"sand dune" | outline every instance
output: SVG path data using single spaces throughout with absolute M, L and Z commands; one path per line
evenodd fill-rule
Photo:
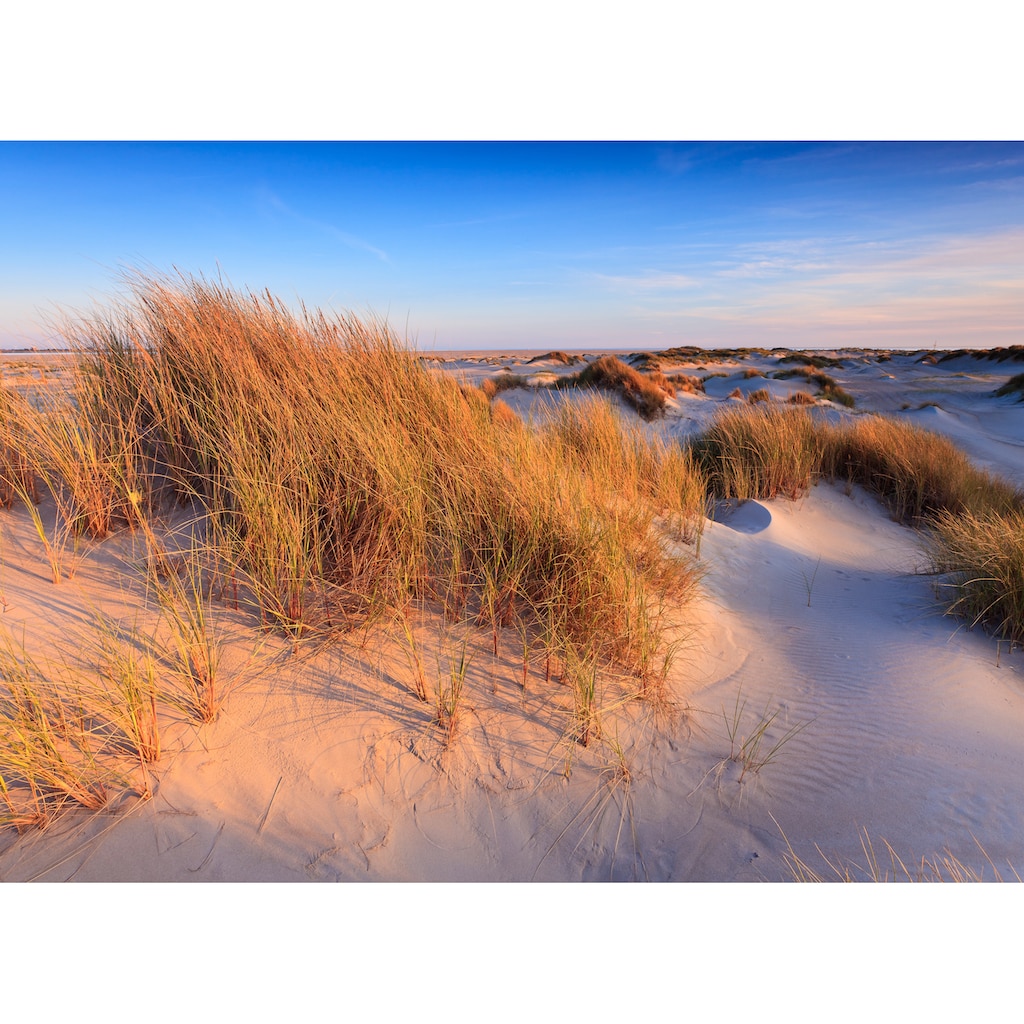
M 164 760 L 153 767 L 153 799 L 129 799 L 97 813 L 68 813 L 44 831 L 0 835 L 0 879 L 106 881 L 780 881 L 794 878 L 793 856 L 828 875 L 826 862 L 864 864 L 863 832 L 911 864 L 945 851 L 989 877 L 1024 867 L 1024 656 L 942 614 L 916 531 L 894 522 L 874 497 L 860 488 L 821 483 L 806 498 L 720 505 L 701 538 L 702 585 L 681 635 L 685 650 L 672 673 L 667 706 L 619 701 L 627 682 L 606 682 L 600 741 L 584 748 L 566 738 L 572 703 L 540 696 L 541 665 L 531 664 L 525 692 L 514 637 L 504 637 L 498 651 L 426 614 L 416 626 L 443 674 L 461 643 L 470 644 L 468 714 L 453 745 L 442 743 L 428 713 L 409 698 L 413 670 L 399 637 L 382 629 L 343 647 L 297 649 L 280 640 L 252 637 L 239 617 L 225 609 L 218 626 L 238 682 L 219 720 L 201 729 L 171 726 Z M 838 418 L 878 409 L 949 436 L 980 465 L 1024 484 L 1024 405 L 991 395 L 1013 368 L 966 357 L 947 367 L 922 364 L 909 355 L 854 352 L 829 373 L 857 400 L 853 412 L 823 402 L 822 414 Z M 75 650 L 94 610 L 144 626 L 153 618 L 121 580 L 139 557 L 128 536 L 84 552 L 74 579 L 52 587 L 27 513 L 2 513 L 4 626 L 50 644 L 55 656 Z M 775 358 L 756 355 L 710 366 L 704 394 L 678 394 L 648 430 L 669 438 L 686 438 L 707 424 L 738 386 L 744 395 L 767 384 L 744 369 L 775 367 Z M 450 355 L 438 368 L 474 383 L 501 372 L 569 374 L 580 368 L 554 360 L 528 362 L 535 352 Z M 521 416 L 543 419 L 573 392 L 516 388 L 500 396 Z M 776 398 L 815 388 L 793 379 L 768 382 Z M 759 747 L 751 739 L 770 718 Z

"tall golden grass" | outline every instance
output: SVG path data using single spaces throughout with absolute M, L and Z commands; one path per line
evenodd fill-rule
M 931 525 L 937 541 L 936 570 L 953 574 L 953 608 L 1019 642 L 1024 636 L 1024 601 L 1012 590 L 1022 571 L 1013 560 L 1022 498 L 1010 485 L 976 469 L 950 442 L 896 421 L 867 416 L 834 426 L 775 401 L 728 409 L 689 445 L 653 441 L 600 396 L 566 403 L 546 425 L 526 426 L 495 394 L 427 368 L 382 322 L 287 309 L 270 294 L 242 293 L 204 279 L 136 276 L 123 304 L 65 325 L 65 338 L 78 353 L 70 392 L 59 401 L 35 404 L 6 391 L 0 397 L 0 505 L 23 503 L 33 516 L 57 583 L 65 572 L 65 547 L 133 528 L 150 551 L 151 580 L 167 629 L 187 711 L 200 723 L 214 719 L 226 695 L 211 618 L 218 598 L 250 613 L 258 625 L 294 638 L 336 636 L 395 618 L 409 626 L 413 610 L 431 605 L 456 628 L 488 628 L 496 653 L 506 633 L 523 648 L 523 688 L 532 651 L 557 664 L 574 695 L 577 740 L 585 744 L 599 728 L 596 712 L 602 664 L 624 669 L 650 694 L 664 680 L 675 654 L 673 620 L 697 585 L 699 571 L 671 540 L 699 541 L 709 497 L 796 497 L 822 476 L 862 483 L 878 493 L 901 521 Z M 0 794 L 9 824 L 45 820 L 55 800 L 97 807 L 107 794 L 88 727 L 53 740 L 55 726 L 72 718 L 50 680 L 41 680 L 28 661 L 10 656 L 0 666 Z M 119 731 L 143 771 L 161 753 L 159 702 L 152 660 L 109 634 L 102 649 L 106 696 L 75 713 L 103 722 L 102 736 Z M 605 356 L 562 382 L 622 392 L 643 417 L 656 416 L 676 384 Z M 433 704 L 447 743 L 456 736 L 468 653 L 448 651 L 449 669 L 431 695 L 424 672 L 416 696 Z M 177 566 L 163 547 L 162 515 L 188 505 L 194 528 Z M 965 596 L 981 579 L 1000 581 L 976 599 Z M 990 546 L 967 550 L 964 536 L 990 537 Z M 995 552 L 1011 559 L 1008 575 L 994 571 Z
M 574 387 L 603 389 L 618 394 L 645 420 L 653 420 L 663 413 L 667 398 L 675 396 L 676 390 L 671 380 L 658 370 L 643 374 L 614 356 L 608 355 L 599 358 L 577 373 L 560 377 L 552 385 L 557 388 Z
M 0 499 L 31 511 L 57 583 L 66 574 L 65 547 L 129 528 L 148 550 L 148 584 L 170 639 L 160 667 L 177 681 L 158 688 L 154 660 L 107 625 L 95 645 L 97 685 L 79 687 L 78 719 L 99 723 L 54 745 L 53 722 L 64 719 L 58 686 L 37 678 L 28 661 L 10 657 L 0 667 L 0 824 L 44 824 L 59 803 L 98 807 L 108 792 L 99 754 L 128 751 L 149 793 L 148 767 L 161 754 L 161 708 L 172 707 L 201 724 L 215 719 L 227 693 L 213 624 L 217 599 L 251 612 L 255 624 L 294 637 L 332 637 L 433 606 L 466 636 L 482 627 L 523 644 L 525 665 L 537 646 L 579 696 L 577 740 L 586 744 L 596 726 L 593 694 L 575 680 L 574 666 L 626 670 L 648 694 L 664 679 L 675 651 L 667 609 L 682 607 L 699 577 L 690 556 L 669 553 L 672 537 L 695 538 L 703 524 L 706 486 L 693 458 L 680 448 L 648 442 L 603 400 L 570 407 L 547 428 L 529 428 L 505 405 L 426 366 L 383 323 L 305 311 L 296 316 L 269 294 L 242 293 L 206 280 L 137 276 L 123 304 L 64 324 L 65 339 L 78 353 L 69 392 L 40 405 L 5 391 L 0 409 Z M 422 691 L 448 744 L 455 737 L 468 654 L 464 646 L 433 695 Z M 185 505 L 191 524 L 186 549 L 171 551 L 163 518 Z M 118 742 L 88 743 L 93 728 Z
M 820 478 L 863 484 L 887 504 L 895 520 L 921 527 L 932 571 L 947 578 L 941 588 L 948 613 L 985 626 L 1010 643 L 1024 643 L 1024 494 L 1010 483 L 973 465 L 964 452 L 945 438 L 902 421 L 879 416 L 861 416 L 835 424 L 815 419 L 808 409 L 770 404 L 734 407 L 719 415 L 691 447 L 717 496 L 740 499 L 799 496 Z
M 551 431 L 527 431 L 510 410 L 493 413 L 484 393 L 424 367 L 385 324 L 303 310 L 297 317 L 269 294 L 243 294 L 204 279 L 136 277 L 125 304 L 67 325 L 66 337 L 80 353 L 73 402 L 41 411 L 28 409 L 4 441 L 27 446 L 27 456 L 73 530 L 97 538 L 173 501 L 196 506 L 213 574 L 251 606 L 263 624 L 296 636 L 359 624 L 417 601 L 436 600 L 452 615 L 471 614 L 498 631 L 521 622 L 554 624 L 550 642 L 614 660 L 643 676 L 652 662 L 648 591 L 688 594 L 695 575 L 687 560 L 668 557 L 654 526 L 666 516 L 679 534 L 695 534 L 703 520 L 703 485 L 687 454 L 649 445 L 593 406 L 593 428 L 583 416 L 565 417 Z
M 705 432 L 692 441 L 694 457 L 704 470 L 716 496 L 741 500 L 771 498 L 781 495 L 794 498 L 805 492 L 821 473 L 824 439 L 823 428 L 803 409 L 787 409 L 777 403 L 767 402 L 729 408 L 714 419 Z
M 126 415 L 137 415 L 129 395 L 146 395 L 143 411 L 180 497 L 202 501 L 227 572 L 243 581 L 265 621 L 295 633 L 327 624 L 351 623 L 417 599 L 439 599 L 451 613 L 472 611 L 496 629 L 526 616 L 559 621 L 559 643 L 600 646 L 603 654 L 640 669 L 632 606 L 643 589 L 673 579 L 685 589 L 689 567 L 661 557 L 650 529 L 651 511 L 641 503 L 627 516 L 611 511 L 620 475 L 615 464 L 571 460 L 559 435 L 526 432 L 506 417 L 493 417 L 483 394 L 423 368 L 383 324 L 309 314 L 296 320 L 268 296 L 242 296 L 202 281 L 168 283 L 145 280 L 139 284 L 132 346 L 94 347 L 88 360 L 96 375 L 118 389 Z
M 1020 506 L 1022 495 L 1013 485 L 973 465 L 964 452 L 946 438 L 903 421 L 871 414 L 833 423 L 816 418 L 809 409 L 771 402 L 730 408 L 717 416 L 708 429 L 691 443 L 694 455 L 709 477 L 717 496 L 741 499 L 799 496 L 820 478 L 863 484 L 886 503 L 898 521 L 914 524 L 929 522 L 942 513 L 957 515 L 966 511 L 1004 513 Z
M 1024 511 L 1019 508 L 1008 512 L 964 512 L 957 515 L 945 513 L 936 518 L 930 549 L 932 570 L 947 577 L 939 592 L 944 593 L 949 612 L 967 620 L 970 625 L 983 625 L 1001 639 L 1014 644 L 1024 644 Z
M 897 519 L 903 522 L 931 521 L 942 513 L 1005 512 L 1017 507 L 1022 499 L 1019 491 L 1007 482 L 974 466 L 963 451 L 946 438 L 901 420 L 877 416 L 857 417 L 829 430 L 823 471 L 829 476 L 861 483 L 877 493 L 888 505 Z

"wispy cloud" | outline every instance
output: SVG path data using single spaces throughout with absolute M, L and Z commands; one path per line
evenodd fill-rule
M 721 256 L 719 268 L 688 293 L 644 293 L 630 315 L 657 328 L 684 332 L 690 338 L 790 344 L 903 344 L 919 347 L 937 344 L 1008 343 L 1018 339 L 1024 323 L 1024 227 L 1004 231 L 878 242 L 846 237 L 831 247 L 826 239 L 794 239 L 739 246 Z
M 286 215 L 300 223 L 305 224 L 333 237 L 346 246 L 370 253 L 385 263 L 391 263 L 387 253 L 363 239 L 332 224 L 301 214 L 283 201 L 276 193 L 264 186 L 258 190 L 258 198 L 275 210 Z
M 1018 193 L 1024 188 L 1024 175 L 1013 175 L 1005 177 L 984 178 L 961 185 L 962 191 Z
M 863 145 L 856 143 L 838 143 L 829 145 L 819 144 L 803 146 L 793 150 L 781 147 L 776 151 L 769 149 L 744 159 L 744 164 L 748 167 L 778 168 L 793 165 L 809 165 L 830 162 L 851 157 L 864 149 Z
M 969 163 L 951 163 L 937 168 L 940 172 L 949 173 L 967 173 L 979 171 L 989 172 L 1007 168 L 1021 166 L 1024 162 L 1024 157 L 1008 157 L 986 160 L 980 160 Z
M 701 283 L 695 278 L 685 274 L 659 271 L 652 271 L 634 275 L 612 275 L 597 273 L 590 275 L 593 280 L 607 287 L 632 293 L 641 292 L 675 291 L 697 287 Z
M 655 162 L 657 169 L 672 175 L 679 175 L 685 173 L 694 167 L 697 162 L 691 151 L 683 151 L 673 148 L 663 148 L 658 150 Z

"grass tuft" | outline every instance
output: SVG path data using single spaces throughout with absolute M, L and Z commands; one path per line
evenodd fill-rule
M 995 395 L 999 397 L 1005 397 L 1011 395 L 1018 395 L 1018 401 L 1024 401 L 1024 372 L 1011 377 L 1001 386 L 995 391 Z
M 796 498 L 807 491 L 820 471 L 822 440 L 819 428 L 806 410 L 787 410 L 773 402 L 729 409 L 719 414 L 704 433 L 693 441 L 692 448 L 697 461 L 709 478 L 713 492 L 718 497 L 742 500 L 771 498 L 780 495 Z
M 552 430 L 527 429 L 505 404 L 488 402 L 514 379 L 498 376 L 477 389 L 429 368 L 382 323 L 304 311 L 297 317 L 267 293 L 240 293 L 201 279 L 139 277 L 131 278 L 131 301 L 73 326 L 83 388 L 96 412 L 77 425 L 84 439 L 109 435 L 110 466 L 103 503 L 115 523 L 141 524 L 156 561 L 163 557 L 147 519 L 165 497 L 192 507 L 203 527 L 183 573 L 157 574 L 153 581 L 201 721 L 215 716 L 223 698 L 211 628 L 211 592 L 218 587 L 268 628 L 295 639 L 351 631 L 404 612 L 411 602 L 440 601 L 451 617 L 470 617 L 499 636 L 510 626 L 549 633 L 552 650 L 581 649 L 598 637 L 598 655 L 642 676 L 648 674 L 662 626 L 651 592 L 686 597 L 697 576 L 687 556 L 669 556 L 659 526 L 692 539 L 703 523 L 704 480 L 688 452 L 648 443 L 593 407 L 595 423 L 564 419 Z M 645 415 L 656 415 L 673 387 L 665 380 L 645 377 L 611 356 L 556 384 L 616 389 Z
M 557 388 L 580 387 L 596 388 L 617 393 L 645 420 L 652 420 L 663 414 L 667 398 L 675 396 L 675 388 L 659 370 L 645 375 L 614 356 L 602 356 L 577 373 L 560 378 L 552 385 Z
M 1024 511 L 1017 509 L 1005 513 L 945 512 L 935 518 L 933 531 L 927 539 L 932 571 L 948 577 L 939 589 L 944 594 L 948 613 L 966 619 L 971 626 L 984 625 L 998 638 L 1014 644 L 1024 644 Z

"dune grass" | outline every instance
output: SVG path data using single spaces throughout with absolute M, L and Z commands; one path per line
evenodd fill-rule
M 991 349 L 959 349 L 946 352 L 934 358 L 936 362 L 941 363 L 964 357 L 1000 362 L 1024 362 L 1024 346 L 1016 345 L 1007 347 L 999 347 Z
M 779 364 L 792 363 L 800 363 L 805 366 L 816 369 L 835 368 L 844 368 L 845 360 L 835 357 L 824 356 L 819 354 L 813 354 L 806 352 L 791 352 L 781 356 L 777 360 Z
M 658 370 L 644 374 L 613 356 L 602 356 L 577 373 L 559 378 L 552 386 L 559 388 L 595 388 L 617 393 L 645 420 L 652 420 L 663 414 L 667 398 L 675 396 L 675 388 L 667 377 Z
M 700 362 L 704 363 L 721 362 L 728 362 L 746 359 L 752 356 L 766 357 L 772 354 L 772 350 L 756 347 L 746 347 L 707 349 L 696 346 L 676 346 L 656 353 L 648 353 L 651 368 L 673 363 Z
M 706 431 L 692 442 L 693 455 L 708 477 L 712 491 L 716 497 L 743 500 L 772 498 L 780 495 L 795 498 L 806 492 L 821 472 L 823 439 L 822 430 L 805 410 L 788 410 L 776 403 L 766 402 L 733 407 L 717 415 Z
M 967 620 L 970 625 L 983 625 L 997 637 L 1013 644 L 1024 644 L 1024 510 L 1018 508 L 1008 512 L 963 512 L 959 514 L 943 513 L 936 518 L 929 544 L 932 571 L 947 577 L 939 589 L 945 597 L 948 612 Z
M 833 426 L 777 401 L 731 407 L 688 445 L 653 441 L 599 395 L 566 402 L 546 426 L 527 426 L 487 388 L 470 387 L 427 367 L 382 323 L 305 311 L 296 317 L 269 294 L 242 293 L 200 279 L 138 277 L 124 305 L 66 324 L 66 340 L 78 351 L 68 401 L 33 405 L 5 392 L 0 417 L 0 503 L 25 505 L 36 521 L 58 582 L 65 547 L 131 528 L 148 550 L 149 585 L 170 636 L 168 655 L 197 725 L 214 720 L 227 697 L 213 621 L 218 600 L 249 616 L 254 625 L 297 641 L 352 636 L 377 622 L 411 622 L 413 609 L 435 608 L 452 630 L 488 630 L 495 654 L 506 639 L 522 650 L 522 689 L 526 688 L 531 653 L 543 657 L 547 687 L 556 662 L 574 697 L 576 742 L 585 746 L 597 732 L 602 670 L 607 666 L 637 679 L 637 693 L 658 694 L 678 647 L 670 638 L 701 574 L 671 540 L 699 541 L 709 498 L 798 497 L 820 477 L 848 480 L 869 486 L 904 522 L 973 527 L 972 514 L 1004 549 L 1022 499 L 1012 487 L 978 470 L 949 442 L 904 423 L 870 416 Z M 40 718 L 30 667 L 9 657 L 5 669 L 0 796 L 14 825 L 46 817 L 55 799 L 98 806 L 106 791 L 90 752 L 79 764 L 49 738 L 53 717 L 74 718 L 44 686 L 53 711 Z M 121 730 L 142 771 L 161 751 L 158 700 L 150 655 L 107 645 L 103 671 L 121 710 L 105 712 L 106 730 Z M 608 355 L 554 384 L 615 392 L 646 419 L 658 416 L 677 384 L 659 373 L 644 374 Z M 443 655 L 433 688 L 419 650 L 416 697 L 429 708 L 447 746 L 460 733 L 468 652 L 464 645 Z M 964 595 L 982 576 L 964 557 L 935 563 L 957 578 L 953 608 L 1015 640 L 1024 634 L 1024 601 L 1012 595 L 1005 610 L 989 592 L 968 604 Z M 186 509 L 193 526 L 186 549 L 165 550 L 163 516 Z M 34 794 L 25 806 L 11 804 L 12 782 L 19 793 Z M 37 500 L 49 502 L 46 524 Z
M 669 554 L 670 539 L 698 537 L 704 520 L 705 480 L 689 452 L 646 440 L 602 400 L 569 406 L 549 428 L 527 428 L 494 394 L 428 369 L 384 324 L 305 311 L 296 317 L 269 294 L 240 293 L 202 279 L 137 277 L 124 304 L 65 324 L 66 340 L 77 352 L 70 399 L 39 407 L 7 400 L 0 435 L 0 480 L 9 502 L 21 502 L 38 517 L 35 486 L 52 501 L 63 536 L 101 541 L 117 530 L 133 528 L 148 551 L 148 584 L 169 634 L 166 657 L 180 684 L 182 707 L 199 725 L 215 719 L 226 697 L 213 621 L 216 601 L 228 602 L 260 627 L 292 638 L 339 638 L 419 608 L 436 607 L 452 625 L 490 629 L 496 652 L 504 637 L 525 638 L 524 665 L 538 641 L 549 666 L 614 666 L 639 680 L 638 692 L 653 693 L 664 679 L 675 652 L 668 609 L 682 607 L 700 576 L 688 555 Z M 151 660 L 106 644 L 104 665 L 141 767 L 159 755 L 161 744 Z M 449 652 L 432 694 L 419 652 L 421 700 L 435 703 L 434 718 L 449 744 L 456 737 L 468 654 Z M 582 385 L 623 389 L 641 410 L 667 390 L 607 357 L 577 375 Z M 167 550 L 162 517 L 184 507 L 193 525 L 186 549 Z
M 995 390 L 996 397 L 1005 397 L 1011 395 L 1018 395 L 1018 401 L 1024 401 L 1024 373 L 1011 376 L 1005 383 Z
M 958 515 L 966 511 L 1003 513 L 1021 505 L 1021 493 L 1005 481 L 975 467 L 961 450 L 946 438 L 900 420 L 875 415 L 861 416 L 835 425 L 816 418 L 809 409 L 774 403 L 761 404 L 733 407 L 717 416 L 708 429 L 691 443 L 694 456 L 707 474 L 717 497 L 741 499 L 801 495 L 818 479 L 843 480 L 864 485 L 886 503 L 897 521 L 915 524 L 931 521 L 944 512 Z
M 677 394 L 681 392 L 687 394 L 696 394 L 705 392 L 704 381 L 701 377 L 683 373 L 675 373 L 667 376 L 666 379 L 669 385 L 674 388 Z
M 13 827 L 20 831 L 33 827 L 46 827 L 60 811 L 71 805 L 97 811 L 108 804 L 110 788 L 119 781 L 114 770 L 100 757 L 105 741 L 105 724 L 97 717 L 95 704 L 77 682 L 52 663 L 39 664 L 9 634 L 0 639 L 0 826 Z
M 504 373 L 496 376 L 485 378 L 479 385 L 484 394 L 489 400 L 493 400 L 496 396 L 507 390 L 529 386 L 528 378 L 522 375 L 510 373 Z
M 932 521 L 942 513 L 960 514 L 1009 511 L 1020 504 L 1021 494 L 1007 482 L 975 467 L 962 450 L 946 438 L 901 420 L 877 416 L 860 417 L 832 430 L 823 471 L 828 476 L 860 483 L 877 493 L 889 507 L 898 521 L 916 523 L 922 520 Z
M 812 368 L 819 365 L 818 361 L 807 365 L 783 371 L 778 371 L 773 374 L 774 378 L 783 380 L 801 377 L 814 384 L 818 387 L 818 396 L 833 402 L 851 409 L 855 404 L 855 398 L 842 388 L 834 378 L 818 369 Z M 841 361 L 833 361 L 820 363 L 820 365 L 842 365 Z M 780 362 L 789 361 L 783 358 Z
M 948 613 L 988 627 L 995 635 L 1012 643 L 1024 643 L 1024 494 L 1008 482 L 974 466 L 961 450 L 947 439 L 906 422 L 881 416 L 861 416 L 835 425 L 815 418 L 809 409 L 768 403 L 732 407 L 718 416 L 690 446 L 716 497 L 744 500 L 784 496 L 796 499 L 822 478 L 861 484 L 881 498 L 897 521 L 921 528 L 932 571 L 948 578 L 940 587 Z
M 801 406 L 812 406 L 817 404 L 816 399 L 811 395 L 803 391 L 796 391 L 790 395 L 786 400 L 787 404 Z
M 841 882 L 906 883 L 957 883 L 1004 882 L 1003 874 L 981 844 L 974 840 L 983 863 L 980 867 L 955 854 L 947 847 L 941 852 L 916 860 L 900 855 L 888 840 L 881 839 L 883 850 L 877 850 L 868 830 L 862 827 L 859 834 L 863 860 L 825 855 L 819 846 L 815 847 L 822 866 L 814 866 L 796 853 L 787 837 L 782 833 L 787 849 L 782 858 L 793 881 L 807 883 Z M 1007 862 L 1008 876 L 1020 883 L 1021 878 L 1012 864 Z
M 581 361 L 581 357 L 576 355 L 571 355 L 561 351 L 550 351 L 550 352 L 530 358 L 526 363 L 529 364 L 548 361 L 555 362 L 568 366 Z

